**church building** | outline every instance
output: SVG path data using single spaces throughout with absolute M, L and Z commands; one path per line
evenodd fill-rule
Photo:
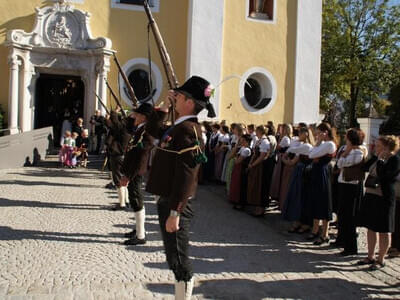
M 83 117 L 86 128 L 96 109 L 104 110 L 97 99 L 96 93 L 109 108 L 115 108 L 116 104 L 107 87 L 107 82 L 127 108 L 131 106 L 129 94 L 116 66 L 113 56 L 117 56 L 139 100 L 157 103 L 164 98 L 169 88 L 161 60 L 153 36 L 148 30 L 148 20 L 143 7 L 143 0 L 1 0 L 0 6 L 0 105 L 6 113 L 6 121 L 11 134 L 51 126 L 57 129 L 64 118 L 73 115 Z M 322 0 L 150 0 L 150 6 L 167 47 L 178 80 L 181 84 L 192 75 L 200 75 L 212 82 L 216 90 L 212 99 L 219 121 L 265 124 L 269 121 L 280 123 L 317 122 L 319 118 L 320 63 L 321 45 Z

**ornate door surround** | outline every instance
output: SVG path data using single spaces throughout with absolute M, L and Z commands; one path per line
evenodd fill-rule
M 64 0 L 60 0 L 52 6 L 47 6 L 43 8 L 36 8 L 36 19 L 33 31 L 28 33 L 22 30 L 12 30 L 8 32 L 6 44 L 9 49 L 9 55 L 8 59 L 10 72 L 8 121 L 11 134 L 32 130 L 35 110 L 35 93 L 36 81 L 41 73 L 80 76 L 85 84 L 84 117 L 85 124 L 88 124 L 91 115 L 98 109 L 104 110 L 96 99 L 95 92 L 107 103 L 107 95 L 105 83 L 110 67 L 110 58 L 113 54 L 111 39 L 105 37 L 93 38 L 89 27 L 90 14 L 75 8 Z

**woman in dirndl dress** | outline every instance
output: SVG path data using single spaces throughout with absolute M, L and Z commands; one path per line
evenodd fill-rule
M 222 126 L 221 129 L 221 134 L 218 138 L 218 142 L 216 146 L 214 151 L 215 155 L 215 167 L 214 172 L 216 181 L 221 184 L 221 177 L 226 153 L 228 149 L 228 145 L 230 137 L 229 136 L 229 128 L 226 126 Z
M 244 134 L 244 126 L 240 124 L 237 124 L 233 129 L 233 136 L 231 140 L 230 146 L 230 150 L 231 149 L 227 155 L 227 164 L 225 172 L 226 190 L 229 195 L 232 172 L 235 164 L 235 158 L 237 154 L 237 153 L 240 149 L 239 145 L 239 141 L 240 137 Z
M 246 203 L 247 193 L 247 169 L 249 161 L 250 161 L 252 152 L 251 151 L 250 146 L 252 139 L 251 135 L 245 134 L 240 138 L 239 143 L 240 147 L 234 161 L 234 167 L 232 173 L 229 195 L 229 201 L 234 204 L 234 208 L 238 209 L 242 209 Z
M 313 148 L 312 144 L 313 140 L 311 131 L 305 127 L 301 127 L 299 130 L 299 143 L 296 144 L 290 147 L 287 152 L 291 154 L 296 155 L 290 161 L 291 165 L 295 166 L 288 187 L 287 196 L 282 211 L 282 215 L 285 220 L 292 222 L 292 225 L 288 231 L 290 233 L 302 233 L 307 231 L 313 223 L 309 221 L 309 215 L 307 210 L 309 205 L 308 189 L 304 179 L 304 170 L 311 162 L 308 156 Z
M 227 153 L 226 151 L 223 167 L 221 177 L 221 182 L 225 183 L 226 185 L 226 174 L 227 166 L 229 158 L 229 155 L 232 149 L 231 145 L 234 138 L 233 129 L 235 128 L 236 124 L 234 123 L 232 123 L 230 127 L 229 134 L 229 139 L 227 145 Z
M 269 156 L 270 152 L 270 143 L 266 136 L 266 128 L 263 126 L 258 126 L 256 129 L 256 134 L 258 139 L 255 145 L 254 149 L 254 153 L 250 161 L 248 168 L 248 178 L 247 201 L 248 208 L 250 213 L 255 216 L 261 216 L 265 214 L 265 209 L 267 206 L 268 195 L 265 189 L 265 176 L 266 170 L 264 162 Z
M 337 166 L 340 171 L 338 178 L 338 228 L 338 236 L 337 240 L 344 249 L 340 254 L 343 256 L 354 255 L 358 253 L 356 225 L 356 219 L 359 213 L 360 201 L 362 199 L 364 174 L 362 167 L 364 160 L 368 154 L 368 150 L 363 144 L 365 134 L 359 128 L 351 128 L 346 133 L 346 144 L 337 161 Z
M 335 133 L 328 123 L 321 123 L 316 130 L 317 145 L 313 149 L 309 155 L 309 158 L 313 160 L 311 172 L 311 181 L 313 185 L 313 189 L 311 191 L 311 197 L 313 216 L 313 227 L 312 232 L 308 237 L 309 240 L 313 240 L 317 238 L 314 242 L 315 245 L 329 244 L 329 234 L 328 236 L 329 223 L 332 218 L 332 202 L 331 179 L 331 172 L 330 163 L 337 149 Z M 319 235 L 319 225 L 322 220 L 322 233 Z
M 278 200 L 279 198 L 281 186 L 281 180 L 283 168 L 282 161 L 282 157 L 289 147 L 291 143 L 292 136 L 293 130 L 292 126 L 289 124 L 284 124 L 280 127 L 281 131 L 279 134 L 279 143 L 277 147 L 277 161 L 274 170 L 270 190 L 270 195 L 271 199 Z
M 207 170 L 208 169 L 210 173 L 209 176 L 209 180 L 213 181 L 214 179 L 215 181 L 215 150 L 218 144 L 218 140 L 220 135 L 221 135 L 220 130 L 220 125 L 218 124 L 214 124 L 211 126 L 212 130 L 212 135 L 211 133 L 208 152 Z

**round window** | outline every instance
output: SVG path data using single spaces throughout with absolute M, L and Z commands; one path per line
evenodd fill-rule
M 163 86 L 163 81 L 162 76 L 160 70 L 157 65 L 153 61 L 151 64 L 152 68 L 151 72 L 152 76 L 152 87 L 150 87 L 150 80 L 149 63 L 148 59 L 144 58 L 136 58 L 128 61 L 122 68 L 127 75 L 128 79 L 132 86 L 136 96 L 141 103 L 147 102 L 153 99 L 156 104 L 161 94 Z M 127 105 L 132 105 L 129 93 L 124 81 L 123 80 L 120 74 L 120 88 L 121 96 Z
M 274 80 L 271 74 L 267 70 L 260 68 L 252 68 L 243 75 L 243 79 L 240 86 L 240 92 L 241 100 L 243 105 L 248 111 L 259 114 L 267 112 L 270 110 L 275 102 L 276 96 L 276 85 Z
M 135 93 L 135 94 L 139 101 L 143 102 L 142 101 L 149 97 L 151 92 L 149 75 L 148 72 L 142 69 L 136 69 L 131 72 L 128 76 L 129 81 L 131 84 Z M 129 93 L 125 89 L 126 96 L 130 97 L 129 96 Z

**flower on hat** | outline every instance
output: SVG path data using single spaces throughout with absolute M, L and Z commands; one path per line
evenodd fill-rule
M 214 95 L 215 89 L 211 84 L 204 90 L 204 96 L 208 98 Z

